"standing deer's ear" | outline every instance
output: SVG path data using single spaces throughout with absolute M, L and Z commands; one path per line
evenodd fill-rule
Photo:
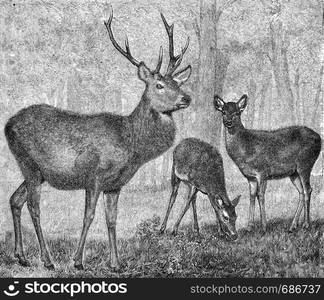
M 231 202 L 234 207 L 236 207 L 240 200 L 241 195 L 238 196 L 233 200 Z
M 237 104 L 240 111 L 243 111 L 245 108 L 247 104 L 247 97 L 249 97 L 245 94 L 238 100 Z
M 218 110 L 222 112 L 223 110 L 224 104 L 225 104 L 223 100 L 217 95 L 215 95 L 214 98 L 214 105 L 216 110 Z
M 138 76 L 142 81 L 146 82 L 151 78 L 154 76 L 152 74 L 148 67 L 146 67 L 146 65 L 142 62 L 141 62 L 138 67 Z
M 192 69 L 191 65 L 188 65 L 187 67 L 173 75 L 172 76 L 173 80 L 177 82 L 178 86 L 180 86 L 186 82 L 189 78 L 191 74 Z

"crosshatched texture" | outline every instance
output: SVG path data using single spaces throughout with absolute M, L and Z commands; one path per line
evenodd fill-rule
M 202 235 L 212 239 L 210 251 L 207 255 L 201 247 L 208 245 L 207 240 L 200 246 L 193 241 L 187 252 L 180 253 L 181 245 L 192 238 L 190 229 L 185 227 L 192 222 L 192 213 L 187 213 L 183 221 L 185 234 L 176 239 L 158 236 L 155 215 L 163 218 L 171 190 L 170 183 L 173 147 L 162 155 L 142 166 L 121 192 L 118 209 L 117 234 L 120 238 L 121 259 L 125 262 L 135 256 L 139 264 L 152 263 L 157 256 L 167 262 L 163 268 L 156 264 L 156 273 L 143 272 L 142 276 L 155 276 L 159 273 L 169 276 L 194 276 L 199 273 L 198 263 L 191 267 L 185 256 L 196 248 L 201 257 L 195 256 L 196 261 L 204 262 L 202 257 L 207 256 L 215 271 L 209 273 L 207 264 L 200 263 L 204 276 L 226 276 L 226 272 L 246 276 L 323 276 L 323 255 L 316 258 L 317 233 L 322 231 L 324 215 L 323 176 L 323 150 L 316 162 L 311 174 L 312 195 L 310 216 L 314 223 L 309 234 L 303 231 L 291 236 L 286 233 L 298 200 L 298 194 L 287 178 L 269 182 L 265 204 L 270 228 L 265 237 L 258 233 L 243 235 L 248 220 L 249 192 L 248 184 L 226 152 L 221 115 L 213 108 L 213 98 L 216 93 L 227 101 L 237 100 L 245 92 L 250 99 L 241 120 L 246 128 L 271 130 L 290 125 L 307 126 L 324 137 L 323 94 L 323 2 L 316 0 L 307 1 L 199 0 L 177 1 L 109 1 L 114 10 L 113 33 L 121 46 L 127 34 L 132 54 L 153 70 L 157 63 L 160 45 L 164 47 L 165 60 L 167 60 L 167 37 L 159 12 L 164 14 L 169 23 L 174 22 L 175 53 L 179 53 L 189 35 L 190 44 L 182 63 L 183 67 L 192 64 L 192 76 L 182 87 L 191 98 L 193 103 L 186 109 L 173 114 L 177 130 L 174 146 L 185 137 L 197 137 L 217 147 L 223 158 L 226 187 L 231 199 L 241 193 L 241 200 L 235 210 L 238 216 L 236 227 L 243 236 L 237 247 L 242 250 L 234 257 L 229 257 L 229 262 L 239 261 L 245 241 L 250 244 L 246 251 L 258 252 L 254 258 L 260 260 L 260 268 L 250 265 L 252 260 L 232 271 L 224 260 L 224 272 L 215 270 L 220 253 L 227 253 L 227 246 L 210 227 L 215 221 L 215 215 L 205 195 L 198 195 L 197 204 L 198 221 L 202 224 Z M 103 21 L 108 19 L 111 9 L 107 1 L 1 1 L 0 6 L 0 124 L 3 129 L 8 119 L 21 109 L 30 105 L 43 103 L 78 113 L 99 113 L 105 111 L 127 116 L 136 107 L 144 90 L 144 84 L 138 79 L 136 68 L 117 52 L 110 41 Z M 59 191 L 44 183 L 41 198 L 41 222 L 54 262 L 59 268 L 58 276 L 74 276 L 64 265 L 72 258 L 77 246 L 76 241 L 81 231 L 84 205 L 84 191 Z M 9 197 L 22 182 L 22 177 L 2 131 L 0 138 L 0 228 L 0 248 L 4 256 L 0 256 L 1 276 L 29 276 L 25 270 L 16 266 L 12 257 L 14 242 Z M 108 260 L 109 252 L 107 247 L 102 255 L 108 258 L 100 262 L 96 258 L 107 236 L 104 215 L 104 206 L 100 199 L 89 234 L 89 248 L 87 252 L 90 268 L 101 267 L 92 276 L 109 274 Z M 22 212 L 22 223 L 26 241 L 27 256 L 31 259 L 34 275 L 52 276 L 39 264 L 33 226 L 26 208 Z M 175 222 L 182 204 L 179 199 L 170 215 L 170 225 Z M 261 254 L 262 243 L 269 244 L 270 266 Z M 304 238 L 310 243 L 304 254 L 297 249 Z M 136 276 L 136 264 L 128 267 L 127 271 Z M 184 188 L 180 187 L 179 198 L 186 198 Z M 129 249 L 134 245 L 140 245 L 136 254 Z M 168 253 L 167 248 L 173 243 L 175 251 Z M 159 240 L 165 245 L 158 251 Z M 145 239 L 151 242 L 152 246 L 146 245 Z M 283 239 L 277 238 L 285 231 Z M 56 254 L 61 249 L 65 254 Z M 78 163 L 83 164 L 82 155 Z M 290 253 L 282 249 L 293 249 Z M 167 68 L 164 62 L 162 72 Z

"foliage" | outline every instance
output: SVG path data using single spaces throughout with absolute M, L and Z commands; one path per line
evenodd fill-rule
M 280 219 L 272 220 L 269 224 L 267 232 L 263 235 L 258 229 L 258 224 L 255 232 L 249 233 L 243 229 L 239 231 L 239 239 L 233 242 L 222 239 L 217 236 L 215 226 L 205 225 L 202 229 L 203 238 L 199 240 L 195 239 L 192 229 L 185 226 L 178 236 L 160 235 L 158 229 L 160 221 L 157 216 L 139 223 L 135 235 L 129 239 L 120 240 L 119 245 L 120 256 L 123 266 L 120 273 L 111 272 L 108 265 L 109 252 L 105 242 L 92 240 L 88 243 L 86 254 L 86 271 L 76 271 L 70 261 L 76 246 L 76 240 L 67 238 L 53 239 L 49 241 L 49 246 L 54 256 L 56 271 L 45 271 L 38 259 L 38 249 L 35 242 L 35 237 L 28 236 L 27 255 L 32 261 L 32 266 L 26 269 L 18 266 L 12 256 L 11 240 L 0 244 L 1 277 L 32 275 L 30 276 L 67 277 L 157 277 L 199 277 L 203 278 L 210 277 L 324 277 L 324 259 L 323 220 L 313 223 L 310 231 L 301 229 L 293 233 L 287 233 L 288 221 Z

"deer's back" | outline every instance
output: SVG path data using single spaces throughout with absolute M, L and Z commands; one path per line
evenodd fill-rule
M 111 169 L 116 165 L 123 167 L 123 163 L 126 163 L 130 154 L 127 147 L 127 139 L 125 136 L 125 120 L 120 116 L 109 114 L 88 115 L 84 114 L 79 114 L 68 111 L 61 110 L 51 106 L 42 104 L 30 106 L 20 111 L 9 120 L 6 125 L 5 131 L 9 145 L 11 150 L 18 160 L 23 160 L 27 157 L 35 162 L 45 177 L 49 182 L 53 181 L 53 185 L 59 187 L 61 181 L 68 182 L 70 178 L 76 185 L 80 185 L 86 175 L 99 170 Z M 55 180 L 60 180 L 56 185 Z M 24 149 L 23 153 L 20 149 Z
M 225 184 L 222 158 L 217 149 L 211 145 L 205 142 L 195 138 L 188 138 L 181 141 L 174 150 L 173 155 L 173 161 L 175 172 L 178 177 L 187 181 L 194 185 L 203 192 L 207 193 L 212 191 L 214 193 L 225 193 Z
M 320 152 L 321 146 L 321 138 L 317 133 L 309 128 L 302 126 L 293 126 L 272 131 L 250 130 L 245 129 L 238 131 L 235 135 L 226 134 L 226 147 L 230 156 L 238 166 L 244 175 L 253 177 L 256 173 L 262 173 L 267 177 L 271 178 L 286 176 L 300 170 L 307 170 L 313 166 Z

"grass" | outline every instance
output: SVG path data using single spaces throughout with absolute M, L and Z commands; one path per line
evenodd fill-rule
M 191 211 L 185 216 L 178 236 L 174 237 L 167 234 L 160 236 L 158 232 L 160 218 L 164 215 L 170 191 L 166 189 L 157 191 L 124 191 L 121 195 L 117 224 L 118 248 L 121 261 L 123 265 L 121 272 L 115 273 L 109 267 L 109 253 L 105 223 L 102 211 L 102 203 L 99 203 L 96 216 L 89 233 L 85 253 L 85 271 L 74 270 L 72 258 L 75 252 L 82 224 L 83 208 L 83 196 L 81 192 L 71 193 L 46 191 L 42 201 L 41 221 L 51 254 L 56 267 L 55 271 L 47 271 L 40 262 L 38 245 L 32 224 L 26 208 L 24 208 L 22 218 L 25 253 L 32 265 L 28 269 L 19 266 L 13 256 L 13 229 L 9 211 L 2 210 L 1 214 L 8 218 L 3 223 L 6 227 L 2 227 L 3 236 L 0 240 L 0 277 L 212 277 L 324 277 L 324 242 L 323 238 L 324 224 L 324 199 L 318 195 L 322 187 L 322 178 L 312 178 L 313 190 L 311 208 L 312 225 L 310 230 L 299 229 L 293 233 L 287 233 L 299 197 L 291 183 L 269 182 L 266 197 L 266 209 L 268 220 L 268 230 L 264 235 L 258 230 L 260 223 L 256 222 L 256 230 L 250 233 L 245 230 L 249 205 L 247 184 L 242 182 L 228 181 L 228 189 L 230 198 L 242 193 L 242 199 L 237 208 L 238 219 L 237 224 L 239 239 L 234 242 L 226 241 L 218 237 L 214 214 L 206 198 L 200 195 L 198 201 L 198 219 L 203 237 L 201 241 L 196 240 L 191 228 L 192 216 Z M 179 198 L 170 216 L 169 227 L 172 227 L 182 205 L 185 191 L 180 189 Z
M 160 219 L 156 216 L 138 224 L 135 235 L 128 239 L 119 239 L 118 245 L 120 257 L 123 266 L 120 272 L 111 272 L 108 259 L 109 255 L 109 250 L 106 242 L 98 240 L 91 240 L 87 243 L 85 264 L 87 268 L 83 271 L 74 270 L 72 259 L 78 239 L 63 237 L 48 240 L 48 244 L 56 266 L 56 271 L 48 271 L 44 269 L 39 259 L 39 252 L 36 239 L 33 233 L 25 232 L 26 255 L 31 260 L 31 267 L 25 268 L 18 265 L 13 257 L 12 240 L 10 236 L 0 244 L 0 277 L 33 277 L 37 276 L 52 277 L 198 277 L 206 278 L 211 277 L 324 277 L 324 241 L 323 236 L 324 220 L 313 222 L 310 230 L 300 229 L 293 233 L 288 233 L 289 220 L 277 219 L 270 221 L 267 232 L 263 235 L 257 228 L 255 232 L 250 233 L 243 229 L 239 230 L 239 239 L 234 242 L 227 241 L 218 237 L 216 227 L 212 225 L 206 225 L 202 226 L 203 239 L 199 241 L 194 238 L 193 232 L 190 226 L 184 226 L 178 236 L 160 235 L 158 231 Z

